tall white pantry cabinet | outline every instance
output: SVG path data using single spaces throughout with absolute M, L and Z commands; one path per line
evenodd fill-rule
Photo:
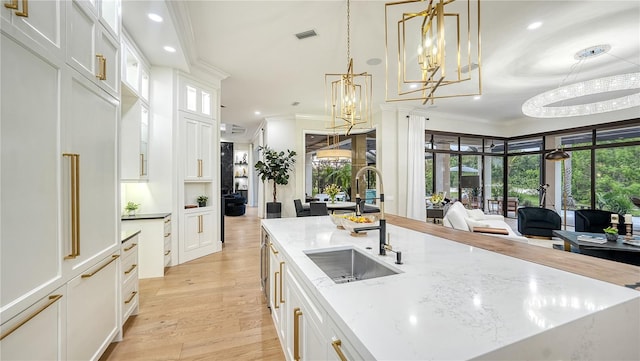
M 118 0 L 78 1 L 49 0 L 45 1 L 6 1 L 0 8 L 0 110 L 0 205 L 0 360 L 96 360 L 121 330 L 120 314 L 121 310 L 118 272 L 120 268 L 118 223 L 119 217 L 117 135 L 120 109 L 119 94 L 119 64 L 120 4 Z

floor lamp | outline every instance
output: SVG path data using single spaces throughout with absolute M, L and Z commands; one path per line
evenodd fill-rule
M 565 163 L 564 165 L 565 160 L 570 158 L 570 154 L 562 149 L 557 149 L 551 152 L 550 152 L 545 155 L 545 159 L 551 161 L 555 162 L 560 161 L 562 162 L 562 169 L 564 174 L 563 178 L 567 178 L 566 177 Z M 564 223 L 564 229 L 566 232 L 567 223 L 567 194 L 566 190 L 562 181 L 561 181 L 563 201 Z M 566 179 L 563 180 L 566 182 Z

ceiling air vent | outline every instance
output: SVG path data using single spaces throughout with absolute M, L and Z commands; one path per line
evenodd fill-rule
M 319 35 L 314 31 L 316 30 L 309 30 L 307 31 L 306 31 L 295 34 L 296 37 L 300 40 L 316 36 Z

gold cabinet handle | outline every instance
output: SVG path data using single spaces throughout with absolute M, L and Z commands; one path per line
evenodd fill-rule
M 37 310 L 26 318 L 9 329 L 5 332 L 0 335 L 0 341 L 2 340 L 11 334 L 25 324 L 42 312 L 61 298 L 62 298 L 62 295 L 52 295 L 48 297 L 49 301 L 48 303 Z
M 274 274 L 274 308 L 278 309 L 279 308 L 279 304 L 277 298 L 277 280 L 279 272 L 277 270 Z
M 119 255 L 112 255 L 112 258 L 106 263 L 94 271 L 90 273 L 86 274 L 82 274 L 81 278 L 89 278 L 93 276 L 99 272 L 113 262 L 118 258 L 119 258 Z
M 80 255 L 80 167 L 79 154 L 71 153 L 63 153 L 63 157 L 68 157 L 70 160 L 70 188 L 71 212 L 70 216 L 71 220 L 71 253 L 63 259 L 73 259 Z
M 299 348 L 300 339 L 299 335 L 300 331 L 299 323 L 299 319 L 303 314 L 300 308 L 294 308 L 293 312 L 294 320 L 294 340 L 293 344 L 294 348 L 294 359 L 295 361 L 299 361 L 301 357 L 300 354 L 300 346 Z
M 171 252 L 171 250 L 169 250 L 165 252 L 164 255 L 166 256 L 170 254 Z
M 339 339 L 335 339 L 337 340 L 332 341 L 332 346 L 337 354 L 341 361 L 348 361 L 341 349 L 341 340 Z
M 137 246 L 137 244 L 136 243 L 132 243 L 130 246 L 125 248 L 124 250 L 125 252 L 130 250 Z
M 133 291 L 129 298 L 123 302 L 125 303 L 123 304 L 127 304 L 133 301 L 134 298 L 138 292 L 137 291 Z
M 143 176 L 147 173 L 145 173 L 144 164 L 144 155 L 142 152 L 140 155 L 140 176 Z
M 171 233 L 168 233 L 164 235 L 165 238 L 171 236 Z
M 203 175 L 203 163 L 202 159 L 198 159 L 198 177 L 202 177 Z
M 269 245 L 271 249 L 271 250 L 273 253 L 275 255 L 279 253 L 278 250 L 275 249 L 273 245 L 274 244 L 270 242 Z
M 280 293 L 279 291 L 280 299 L 280 303 L 284 303 L 285 301 L 283 298 L 283 267 L 285 263 L 286 262 L 282 261 L 280 263 Z
M 22 0 L 22 11 L 16 11 L 15 14 L 17 16 L 24 17 L 28 17 L 28 0 Z M 17 4 L 17 1 L 16 2 Z M 17 7 L 16 8 L 17 10 Z
M 4 4 L 5 7 L 9 9 L 18 9 L 18 0 L 12 0 L 9 2 Z
M 163 222 L 165 223 L 169 223 L 170 222 L 170 218 L 168 219 L 167 219 Z
M 129 269 L 124 272 L 125 276 L 126 275 L 132 272 L 137 266 L 137 264 L 133 264 Z
M 98 66 L 99 70 L 97 75 L 95 76 L 100 80 L 106 80 L 106 58 L 101 54 L 96 54 L 96 58 L 98 59 Z

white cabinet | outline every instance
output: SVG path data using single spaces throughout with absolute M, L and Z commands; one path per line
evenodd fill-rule
M 120 138 L 121 171 L 120 176 L 122 181 L 135 181 L 148 180 L 149 148 L 149 125 L 150 121 L 149 110 L 143 102 L 136 98 L 129 97 L 123 98 L 122 107 Z
M 178 105 L 180 110 L 191 113 L 195 115 L 210 119 L 217 119 L 217 95 L 215 90 L 206 88 L 200 84 L 185 77 L 181 77 L 179 84 L 179 100 Z
M 160 214 L 144 215 L 139 215 L 134 218 L 130 218 L 124 217 L 121 222 L 121 228 L 123 232 L 133 232 L 140 230 L 138 238 L 138 263 L 138 277 L 141 279 L 147 278 L 162 277 L 164 276 L 165 267 L 169 265 L 171 254 L 171 239 L 172 235 L 171 214 L 164 213 Z
M 76 268 L 86 267 L 86 262 L 95 262 L 120 246 L 117 231 L 118 200 L 117 193 L 117 128 L 119 108 L 117 102 L 83 78 L 74 75 L 69 81 L 70 90 L 62 113 L 61 144 L 62 152 L 61 163 L 63 228 L 62 232 L 66 267 L 72 269 L 74 273 Z
M 58 188 L 56 177 L 61 156 L 58 151 L 58 129 L 61 69 L 59 64 L 47 61 L 2 33 L 0 53 L 2 106 L 0 110 L 0 152 L 1 178 L 0 227 L 2 231 L 0 254 L 0 270 L 2 290 L 0 296 L 3 322 L 22 310 L 16 303 L 22 301 L 27 306 L 45 295 L 32 295 L 34 290 L 42 289 L 50 293 L 62 279 L 59 269 L 61 265 L 58 217 L 59 213 Z
M 122 323 L 123 325 L 130 316 L 138 313 L 139 300 L 138 295 L 139 290 L 138 273 L 138 252 L 139 238 L 140 230 L 128 236 L 122 243 L 121 248 L 121 264 L 122 294 L 121 292 L 122 300 L 121 306 L 122 308 Z
M 67 331 L 66 344 L 68 360 L 97 360 L 115 336 L 121 321 L 118 302 L 118 291 L 120 287 L 118 273 L 120 266 L 119 254 L 114 254 L 107 257 L 69 282 L 67 286 Z
M 332 320 L 327 311 L 318 302 L 311 286 L 302 281 L 303 279 L 293 267 L 287 266 L 290 262 L 286 253 L 281 251 L 277 241 L 267 232 L 263 229 L 263 236 L 268 243 L 270 255 L 269 294 L 268 304 L 272 311 L 272 316 L 279 339 L 287 360 L 362 360 L 371 359 L 371 355 L 365 350 L 357 349 L 345 332 Z
M 269 242 L 270 256 L 270 277 L 269 275 L 270 298 L 269 302 L 272 316 L 276 330 L 284 348 L 286 344 L 286 316 L 287 316 L 283 285 L 285 267 L 285 263 L 276 246 L 271 242 Z
M 119 329 L 119 292 L 117 258 L 110 264 L 111 256 L 119 254 L 119 240 L 117 236 L 118 201 L 117 196 L 117 129 L 119 117 L 119 103 L 112 89 L 82 76 L 68 62 L 70 37 L 89 34 L 99 39 L 96 27 L 84 29 L 69 25 L 71 2 L 49 1 L 8 1 L 9 6 L 17 2 L 18 10 L 1 6 L 0 68 L 2 103 L 0 118 L 1 175 L 0 246 L 0 315 L 2 334 L 1 359 L 23 359 L 53 360 L 62 359 L 97 359 Z M 82 3 L 87 16 L 96 18 L 91 3 Z M 119 44 L 115 42 L 111 52 L 118 52 Z
M 327 355 L 326 338 L 323 333 L 323 313 L 314 303 L 300 285 L 294 275 L 287 268 L 284 283 L 286 291 L 288 305 L 286 308 L 289 318 L 289 320 L 286 328 L 287 332 L 285 339 L 287 341 L 285 351 L 287 358 L 295 360 L 327 360 Z
M 62 33 L 61 19 L 63 3 L 59 0 L 41 1 L 34 2 L 18 1 L 4 1 L 5 5 L 0 8 L 0 13 L 3 21 L 2 28 L 6 31 L 16 30 L 20 32 L 37 43 L 41 47 L 54 54 L 61 56 L 62 48 Z
M 211 169 L 212 141 L 213 128 L 212 124 L 203 122 L 192 118 L 187 115 L 183 115 L 184 133 L 184 146 L 185 156 L 184 160 L 185 172 L 185 181 L 193 180 L 197 181 L 206 180 L 211 180 L 212 176 Z
M 120 77 L 119 70 L 120 62 L 119 51 L 120 47 L 119 42 L 109 31 L 113 29 L 108 29 L 101 24 L 100 19 L 91 3 L 77 0 L 66 1 L 67 19 L 66 24 L 67 46 L 67 62 L 84 76 L 108 92 L 115 96 L 119 94 L 120 85 L 119 81 Z
M 185 211 L 185 220 L 184 241 L 182 245 L 183 248 L 181 253 L 186 258 L 193 259 L 221 250 L 221 242 L 215 239 L 213 227 L 215 213 L 211 206 L 206 208 Z
M 66 285 L 58 289 L 38 301 L 13 318 L 3 323 L 0 329 L 0 360 L 62 360 L 63 347 L 62 342 L 65 331 L 66 309 L 65 305 L 66 299 Z M 37 347 L 34 347 L 34 335 L 43 335 L 37 338 Z

